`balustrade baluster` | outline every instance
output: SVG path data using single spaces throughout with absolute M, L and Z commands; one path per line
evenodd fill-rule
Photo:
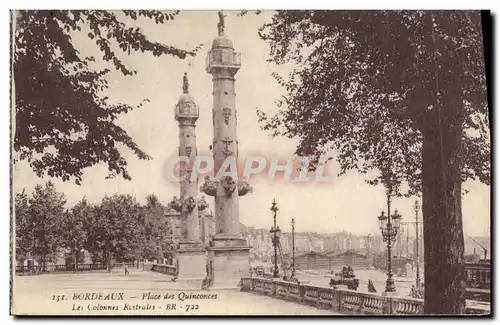
M 364 312 L 365 298 L 363 295 L 359 295 L 361 296 L 358 296 L 359 301 L 359 305 L 358 308 L 360 309 L 358 309 L 361 314 L 365 313 Z

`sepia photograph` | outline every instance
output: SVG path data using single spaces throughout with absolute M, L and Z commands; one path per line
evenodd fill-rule
M 10 10 L 10 315 L 15 316 L 355 316 L 367 317 L 460 316 L 465 318 L 492 317 L 491 167 L 492 105 L 492 12 L 485 10 L 38 10 Z

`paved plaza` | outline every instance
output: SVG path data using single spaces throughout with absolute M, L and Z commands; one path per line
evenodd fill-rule
M 129 275 L 125 276 L 122 268 L 108 272 L 97 272 L 73 274 L 50 274 L 35 276 L 15 276 L 13 286 L 13 314 L 50 315 L 187 315 L 339 315 L 330 311 L 235 290 L 194 290 L 181 284 L 170 281 L 171 277 L 160 273 L 139 270 L 132 268 Z

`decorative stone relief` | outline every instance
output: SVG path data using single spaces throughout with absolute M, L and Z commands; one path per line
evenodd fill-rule
M 224 156 L 227 157 L 231 156 L 233 153 L 231 147 L 233 143 L 233 139 L 232 141 L 229 137 L 225 137 L 222 141 L 224 145 L 223 152 Z
M 193 180 L 191 179 L 192 175 L 192 170 L 190 169 L 188 169 L 185 174 L 185 176 L 184 181 L 189 184 L 193 183 Z M 195 179 L 194 182 L 197 182 L 198 180 L 199 179 Z
M 196 202 L 194 198 L 190 196 L 186 200 L 185 198 L 184 205 L 185 207 L 188 212 L 192 212 L 196 206 Z
M 189 106 L 185 104 L 181 105 L 180 104 L 179 111 L 181 115 L 185 115 L 189 114 Z
M 225 124 L 228 125 L 229 123 L 230 118 L 231 114 L 231 109 L 227 107 L 223 108 L 222 112 Z
M 193 148 L 190 146 L 186 146 L 185 151 L 186 152 L 186 156 L 190 158 L 192 153 Z
M 198 200 L 198 210 L 200 211 L 204 211 L 207 207 L 208 209 L 208 205 L 207 201 L 206 201 L 204 196 L 202 196 L 201 199 Z
M 218 185 L 218 181 L 212 180 L 209 176 L 205 176 L 205 180 L 204 184 L 200 187 L 200 190 L 204 193 L 210 196 L 216 196 L 217 189 Z
M 224 189 L 227 196 L 231 196 L 235 190 L 236 188 L 236 184 L 234 180 L 230 176 L 226 176 L 221 179 L 221 184 Z
M 168 208 L 180 212 L 182 209 L 182 201 L 176 196 L 174 196 L 172 201 L 168 204 Z
M 239 196 L 243 196 L 253 191 L 253 187 L 245 180 L 240 180 L 238 183 L 238 192 Z
M 197 108 L 195 104 L 191 104 L 191 103 L 189 104 L 187 109 L 188 109 L 189 114 L 197 115 L 198 111 L 197 113 Z

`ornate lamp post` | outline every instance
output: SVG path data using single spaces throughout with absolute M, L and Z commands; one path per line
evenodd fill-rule
M 167 233 L 166 239 L 167 241 L 167 250 L 166 255 L 167 255 L 166 259 L 165 264 L 172 265 L 173 265 L 173 257 L 175 249 L 174 236 L 172 227 L 170 227 Z
M 292 218 L 291 222 L 292 228 L 292 272 L 291 276 L 294 277 L 295 277 L 295 253 L 294 236 L 295 222 L 293 218 Z
M 274 264 L 273 277 L 279 277 L 278 268 L 277 257 L 277 253 L 279 242 L 279 238 L 281 231 L 279 227 L 276 223 L 277 211 L 279 210 L 276 202 L 274 198 L 272 205 L 273 206 L 269 209 L 273 212 L 274 226 L 270 228 L 270 233 L 273 234 L 272 241 L 273 246 L 274 250 Z
M 395 288 L 392 271 L 391 257 L 391 246 L 395 239 L 398 233 L 400 225 L 401 217 L 397 209 L 392 216 L 390 210 L 391 196 L 388 192 L 387 197 L 388 212 L 387 217 L 383 210 L 380 216 L 378 217 L 381 231 L 384 242 L 387 242 L 388 256 L 388 277 L 386 283 L 386 292 L 395 292 Z
M 416 289 L 420 291 L 420 282 L 419 261 L 419 232 L 418 215 L 420 208 L 419 201 L 415 200 L 414 206 L 415 216 L 415 222 L 416 228 L 415 226 L 416 232 Z

